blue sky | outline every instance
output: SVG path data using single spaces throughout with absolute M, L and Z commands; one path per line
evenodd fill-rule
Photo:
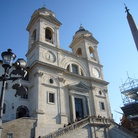
M 120 108 L 123 104 L 119 88 L 122 84 L 127 78 L 127 71 L 129 76 L 133 78 L 138 78 L 138 66 L 137 62 L 138 58 L 138 54 L 136 48 L 129 26 L 126 17 L 124 3 L 127 5 L 137 25 L 138 23 L 138 15 L 137 17 L 138 9 L 138 0 L 132 0 L 134 1 L 126 0 L 104 0 L 106 1 L 98 0 L 0 0 L 0 53 L 10 48 L 11 48 L 18 58 L 26 58 L 25 55 L 27 53 L 28 43 L 28 33 L 26 30 L 26 28 L 32 15 L 35 10 L 42 7 L 44 2 L 46 7 L 55 13 L 57 18 L 62 24 L 59 31 L 60 35 L 60 44 L 61 48 L 66 50 L 71 51 L 69 46 L 75 33 L 79 28 L 80 24 L 87 30 L 89 30 L 93 35 L 99 42 L 98 46 L 98 50 L 101 62 L 103 66 L 104 77 L 106 81 L 111 83 L 108 86 L 109 97 L 112 111 L 115 122 L 119 122 L 121 115 L 115 112 L 116 111 L 122 112 Z

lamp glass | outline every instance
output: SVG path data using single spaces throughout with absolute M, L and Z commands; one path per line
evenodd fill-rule
M 3 63 L 3 67 L 11 67 L 13 63 L 14 58 L 15 60 L 16 55 L 13 53 L 12 53 L 11 49 L 8 49 L 8 51 L 2 53 Z
M 10 55 L 7 55 L 3 56 L 3 65 L 7 65 L 12 66 L 13 61 L 13 57 Z

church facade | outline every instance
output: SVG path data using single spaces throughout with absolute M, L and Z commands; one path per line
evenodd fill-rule
M 108 95 L 108 91 L 107 87 L 108 83 L 104 79 L 103 72 L 102 70 L 103 66 L 101 65 L 97 47 L 98 42 L 88 30 L 85 30 L 82 25 L 75 33 L 72 41 L 70 45 L 72 52 L 69 52 L 60 48 L 59 37 L 59 29 L 61 25 L 61 22 L 57 20 L 54 13 L 46 8 L 42 7 L 34 12 L 29 23 L 27 27 L 27 31 L 29 32 L 29 37 L 28 50 L 26 55 L 27 59 L 28 71 L 28 80 L 20 80 L 20 83 L 25 86 L 28 90 L 28 94 L 26 95 L 14 97 L 15 91 L 11 88 L 13 84 L 11 83 L 7 83 L 4 105 L 5 107 L 3 118 L 3 122 L 11 121 L 23 117 L 36 118 L 36 124 L 34 128 L 34 137 L 44 136 L 57 130 L 62 127 L 66 124 L 72 124 L 78 121 L 91 117 L 98 117 L 113 120 L 111 112 L 109 100 Z M 103 137 L 101 138 L 111 137 L 107 135 L 107 126 L 102 125 L 102 129 L 101 134 L 97 132 L 97 135 L 89 135 L 92 137 Z

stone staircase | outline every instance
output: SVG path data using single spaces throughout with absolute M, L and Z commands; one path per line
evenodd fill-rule
M 60 137 L 61 138 L 77 138 L 75 137 L 82 138 L 86 137 L 88 138 L 95 137 L 96 135 L 92 133 L 95 133 L 93 130 L 93 132 L 90 129 L 91 129 L 91 127 L 107 128 L 108 132 L 105 134 L 107 138 L 107 134 L 109 138 L 118 138 L 122 137 L 131 138 L 137 138 L 137 136 L 133 133 L 130 131 L 129 131 L 116 123 L 111 119 L 101 118 L 92 117 L 88 117 L 72 124 L 62 128 L 47 135 L 40 138 L 56 138 Z M 91 131 L 92 134 L 88 133 L 89 130 Z
M 16 138 L 31 138 L 35 136 L 35 129 L 36 123 L 36 119 L 28 117 L 25 117 L 21 118 L 14 120 L 4 123 L 3 122 L 2 128 L 3 126 L 2 133 L 2 138 L 13 138 L 11 137 Z
M 100 126 L 104 126 L 109 127 L 111 125 L 109 121 L 109 119 L 103 118 L 89 117 L 86 118 L 72 124 L 62 128 L 54 132 L 40 138 L 53 138 L 60 137 L 64 136 L 63 137 L 67 134 L 73 132 L 75 130 L 80 129 L 89 124 L 89 125 L 93 125 L 96 126 L 94 125 L 98 126 L 96 125 Z
M 113 121 L 113 120 L 105 118 L 88 117 L 84 119 L 83 119 L 65 127 L 59 128 L 58 130 L 41 137 L 42 138 L 59 138 L 57 137 L 64 138 L 86 138 L 93 138 L 97 137 L 102 138 L 105 136 L 101 136 L 101 131 L 106 132 L 105 137 L 112 138 L 121 138 L 119 137 L 128 138 L 136 138 L 137 136 L 133 133 L 127 130 Z M 35 137 L 36 119 L 28 117 L 24 117 L 24 118 L 17 119 L 15 120 L 4 123 L 3 122 L 2 138 L 12 137 L 15 138 L 33 138 Z

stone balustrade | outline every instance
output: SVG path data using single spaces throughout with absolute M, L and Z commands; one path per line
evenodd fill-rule
M 80 127 L 82 127 L 87 124 L 95 126 L 93 125 L 97 125 L 109 127 L 110 126 L 109 119 L 104 118 L 100 118 L 94 117 L 90 116 L 92 117 L 88 117 L 84 119 L 83 119 L 72 124 L 62 128 L 54 132 L 42 137 L 43 138 L 55 138 L 63 135 Z

